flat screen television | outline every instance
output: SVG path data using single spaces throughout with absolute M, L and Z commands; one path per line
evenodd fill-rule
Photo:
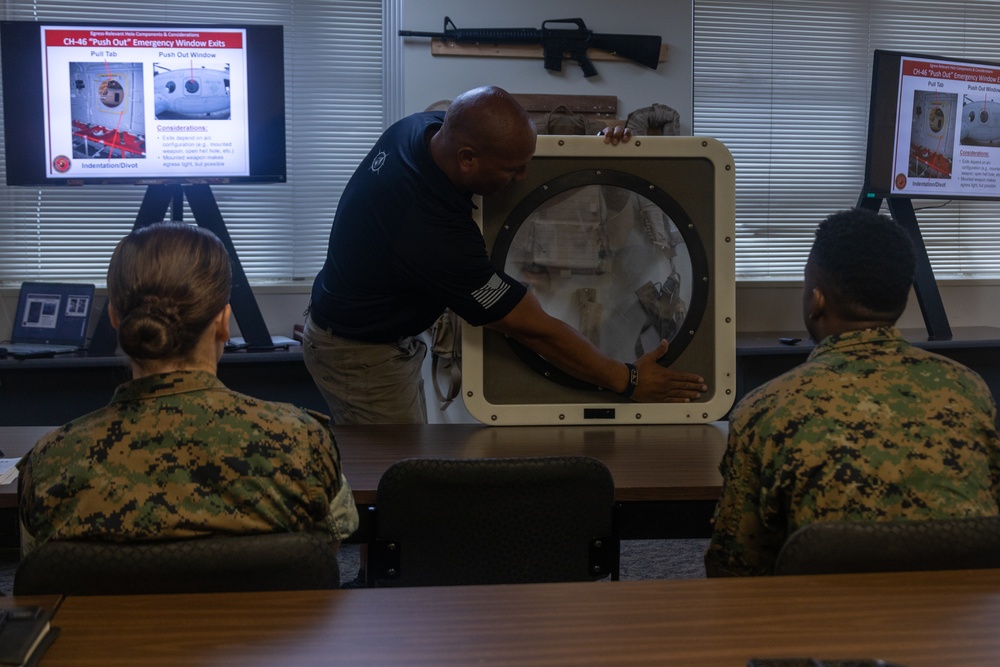
M 123 183 L 158 184 L 282 182 L 286 180 L 283 33 L 281 25 L 211 25 L 80 23 L 4 21 L 0 26 L 6 169 L 7 185 L 31 186 Z
M 1000 63 L 956 59 L 891 51 L 875 50 L 873 63 L 866 166 L 863 198 L 1000 199 Z

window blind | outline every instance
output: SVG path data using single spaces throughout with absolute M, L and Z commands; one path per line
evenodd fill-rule
M 730 148 L 736 163 L 737 278 L 744 281 L 800 279 L 816 225 L 829 213 L 856 205 L 863 183 L 872 53 L 877 48 L 949 57 L 1000 61 L 1000 3 L 995 1 L 911 0 L 764 0 L 694 0 L 694 134 L 716 137 Z M 1000 202 L 942 201 L 914 199 L 917 218 L 936 278 L 983 278 L 1000 276 Z
M 330 225 L 344 185 L 383 129 L 383 0 L 320 1 L 314 0 L 113 1 L 7 1 L 1 11 L 6 20 L 171 23 L 248 23 L 284 25 L 287 184 L 212 185 L 212 189 L 247 276 L 254 284 L 312 279 L 323 263 Z M 144 186 L 10 187 L 4 185 L 6 165 L 0 149 L 0 284 L 16 284 L 29 279 L 86 281 L 104 284 L 107 263 L 117 241 L 132 228 L 145 191 Z M 185 202 L 184 220 L 194 222 Z

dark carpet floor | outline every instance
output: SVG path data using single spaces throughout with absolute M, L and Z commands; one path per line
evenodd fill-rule
M 622 542 L 620 580 L 705 578 L 703 556 L 708 544 L 708 539 L 693 540 L 627 540 Z M 342 545 L 338 558 L 344 583 L 354 579 L 359 569 L 359 545 Z M 17 562 L 8 556 L 7 560 L 0 561 L 0 591 L 5 595 L 11 595 Z

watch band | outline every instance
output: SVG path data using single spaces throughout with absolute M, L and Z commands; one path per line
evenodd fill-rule
M 638 383 L 638 372 L 636 366 L 628 362 L 624 362 L 629 371 L 629 377 L 627 387 L 619 394 L 625 398 L 629 398 L 633 395 Z

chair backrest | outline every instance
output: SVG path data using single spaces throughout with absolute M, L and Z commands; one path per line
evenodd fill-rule
M 1000 517 L 967 518 L 873 522 L 819 522 L 806 525 L 794 532 L 783 546 L 776 560 L 775 573 L 779 575 L 992 568 L 1000 567 Z
M 608 468 L 598 459 L 581 456 L 466 459 L 405 459 L 388 468 L 380 479 L 376 496 L 374 540 L 369 544 L 367 572 L 368 586 L 405 586 L 519 583 L 596 580 L 605 577 L 618 578 L 619 542 L 615 518 L 614 481 Z
M 40 546 L 25 557 L 16 570 L 13 590 L 16 595 L 45 594 L 89 595 L 314 589 L 339 588 L 340 578 L 335 551 L 327 534 L 305 532 L 238 536 L 219 536 L 178 540 L 132 543 L 89 541 L 50 541 Z

